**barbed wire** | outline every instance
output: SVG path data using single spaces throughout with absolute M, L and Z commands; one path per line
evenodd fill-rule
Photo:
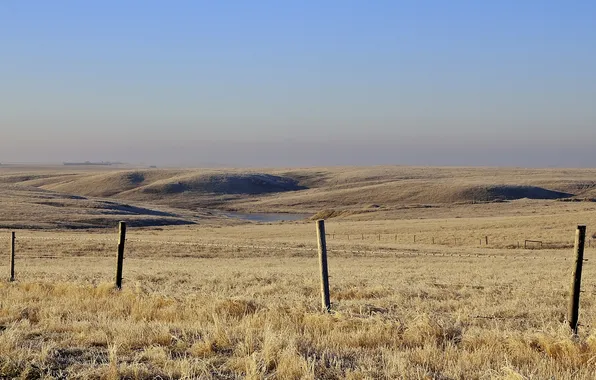
M 399 252 L 393 248 L 375 248 L 371 247 L 358 249 L 330 248 L 334 252 L 348 254 L 363 255 L 367 254 L 371 255 L 417 256 L 483 258 L 526 259 L 553 259 L 566 261 L 567 257 L 509 255 L 505 254 L 469 254 L 445 252 L 421 252 L 403 251 Z M 159 240 L 132 238 L 126 238 L 126 243 L 137 243 L 184 246 L 208 247 L 234 249 L 271 250 L 286 250 L 306 252 L 317 252 L 315 247 L 280 245 L 274 246 L 250 244 L 238 244 L 197 241 L 163 240 Z M 116 244 L 119 240 L 114 237 L 96 238 L 98 237 L 68 236 L 58 237 L 46 236 L 16 235 L 16 241 L 25 240 L 30 240 L 72 242 L 80 242 L 109 243 Z M 373 236 L 372 241 L 382 242 L 381 236 L 395 236 L 396 244 L 398 235 L 390 234 L 360 234 L 363 242 L 365 237 Z M 568 246 L 568 242 L 546 242 L 554 248 L 562 248 L 561 244 Z M 485 248 L 498 249 L 504 249 L 515 248 L 515 243 L 508 246 L 502 247 L 485 245 Z M 335 233 L 327 233 L 326 236 L 334 238 L 329 240 L 335 240 Z M 435 238 L 433 238 L 433 245 L 444 245 L 440 240 L 435 244 Z M 420 238 L 417 244 L 426 244 Z M 460 238 L 454 237 L 455 242 L 463 240 Z M 338 239 L 344 246 L 346 240 Z M 542 245 L 543 241 L 536 241 L 524 240 L 532 242 L 538 242 Z M 479 239 L 481 246 L 483 239 Z M 327 245 L 332 248 L 333 243 Z M 398 244 L 412 244 L 400 242 Z M 458 245 L 450 246 L 450 248 L 454 248 Z M 517 247 L 521 248 L 518 241 Z M 336 234 L 340 237 L 344 234 Z M 350 234 L 346 234 L 349 240 Z M 413 241 L 416 242 L 416 234 Z M 360 241 L 355 238 L 354 242 Z
M 68 237 L 53 237 L 31 236 L 26 236 L 16 235 L 16 241 L 23 240 L 31 240 L 54 241 L 82 241 L 105 242 L 117 242 L 119 239 L 110 238 L 100 239 L 96 238 Z
M 81 241 L 117 243 L 119 238 L 99 238 L 77 237 L 57 237 L 22 235 L 17 235 L 16 240 L 31 240 L 54 241 Z M 416 241 L 412 242 L 395 241 L 392 239 L 378 240 L 374 239 L 355 239 L 346 241 L 361 242 L 366 241 L 370 242 L 393 243 L 411 245 L 411 244 L 424 245 L 444 245 L 452 247 L 471 246 L 478 247 L 475 245 L 464 245 L 452 244 L 446 241 L 438 240 L 431 242 L 420 239 Z M 194 241 L 158 240 L 136 239 L 127 238 L 126 242 L 132 242 L 162 244 L 183 245 L 205 245 L 210 244 L 214 246 L 226 246 L 225 244 L 209 243 Z M 556 249 L 572 247 L 574 242 L 543 242 L 539 249 Z M 498 245 L 484 245 L 485 248 L 496 249 L 509 249 L 516 246 L 521 250 L 521 244 L 512 243 L 506 246 Z M 456 238 L 456 241 L 462 242 L 467 240 L 461 238 Z M 331 240 L 338 240 L 345 242 L 346 240 L 336 239 L 328 239 Z M 536 249 L 538 247 L 532 246 L 528 249 Z M 247 246 L 232 245 L 242 248 Z M 376 237 L 377 235 L 364 235 Z M 280 248 L 278 247 L 265 247 L 268 248 Z M 590 248 L 591 244 L 585 247 Z M 335 234 L 326 234 L 329 236 Z M 523 248 L 528 250 L 527 246 Z M 521 242 L 526 240 L 532 242 L 526 239 Z
M 500 254 L 457 253 L 441 252 L 423 252 L 401 251 L 389 249 L 356 249 L 334 248 L 331 244 L 328 247 L 330 253 L 336 253 L 358 255 L 377 255 L 411 257 L 447 257 L 470 258 L 488 259 L 489 258 L 519 260 L 556 260 L 567 261 L 567 257 L 539 256 L 510 255 Z M 198 241 L 153 240 L 141 239 L 134 239 L 126 239 L 126 243 L 136 243 L 170 245 L 235 249 L 262 250 L 287 250 L 312 253 L 317 252 L 317 247 L 288 246 L 286 245 L 276 246 L 257 245 L 243 244 L 226 244 Z M 17 241 L 22 240 L 63 241 L 80 241 L 103 242 L 118 243 L 117 239 L 108 239 L 63 237 L 59 238 L 50 237 L 28 236 L 17 236 Z M 43 258 L 52 258 L 93 257 L 103 257 L 95 255 L 37 255 L 19 254 L 18 257 Z M 186 254 L 185 258 L 193 258 Z M 166 259 L 173 256 L 169 256 L 162 259 Z

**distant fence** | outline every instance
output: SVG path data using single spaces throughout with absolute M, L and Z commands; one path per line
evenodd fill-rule
M 410 238 L 394 234 L 351 234 L 345 233 L 341 234 L 331 233 L 327 233 L 327 238 L 331 240 L 344 240 L 354 242 L 360 241 L 388 243 L 437 245 L 452 246 L 470 245 L 465 242 L 478 242 L 478 244 L 472 246 L 481 246 L 491 248 L 522 249 L 553 249 L 572 248 L 574 245 L 573 241 L 560 242 L 529 239 L 517 240 L 507 242 L 505 238 L 495 244 L 493 239 L 488 236 L 463 238 L 460 236 L 455 236 L 439 238 L 439 237 L 417 234 L 412 234 Z M 588 247 L 592 247 L 592 240 L 587 240 Z
M 84 258 L 95 257 L 90 255 L 70 256 L 53 254 L 19 255 L 17 241 L 24 240 L 58 241 L 68 243 L 79 241 L 114 244 L 116 256 L 115 287 L 120 290 L 122 286 L 124 268 L 125 246 L 127 242 L 138 242 L 157 245 L 172 246 L 205 247 L 213 247 L 269 251 L 279 249 L 312 253 L 318 252 L 321 282 L 322 309 L 327 312 L 331 312 L 327 253 L 328 249 L 327 238 L 335 239 L 336 234 L 326 234 L 325 229 L 325 223 L 322 219 L 316 222 L 317 246 L 308 247 L 303 245 L 291 246 L 282 246 L 223 244 L 194 241 L 127 239 L 126 235 L 127 231 L 125 222 L 119 222 L 118 238 L 78 238 L 66 237 L 18 236 L 14 231 L 10 233 L 10 274 L 9 281 L 16 281 L 15 262 L 17 258 L 46 259 L 79 257 Z M 469 254 L 442 252 L 426 252 L 402 250 L 378 249 L 344 249 L 334 248 L 332 252 L 364 255 L 382 254 L 406 257 L 451 257 L 478 258 L 482 259 L 495 258 L 529 260 L 545 260 L 544 256 L 521 256 L 497 254 Z M 584 260 L 583 256 L 586 243 L 586 226 L 577 226 L 575 242 L 571 245 L 575 250 L 575 262 L 571 292 L 571 297 L 568 310 L 568 321 L 573 331 L 577 334 L 580 287 L 582 270 Z M 524 249 L 539 249 L 550 245 L 538 240 L 524 240 Z M 361 241 L 368 237 L 376 237 L 377 241 L 383 241 L 384 234 L 367 235 L 360 234 Z M 548 259 L 567 261 L 573 258 L 561 256 L 562 257 L 548 257 Z M 489 245 L 489 237 L 485 236 L 479 243 Z M 420 239 L 417 235 L 413 235 L 412 243 L 420 243 Z M 566 244 L 556 243 L 556 248 L 566 248 Z M 433 236 L 430 241 L 434 244 L 440 243 Z M 344 235 L 349 241 L 351 235 Z M 457 238 L 454 237 L 454 243 L 457 244 Z M 398 235 L 393 235 L 396 242 Z M 517 248 L 522 248 L 518 241 Z M 588 246 L 592 246 L 589 239 Z

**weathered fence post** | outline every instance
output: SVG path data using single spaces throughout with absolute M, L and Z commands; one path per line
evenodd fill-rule
M 576 258 L 571 285 L 571 294 L 568 311 L 568 317 L 570 328 L 572 329 L 573 333 L 577 335 L 579 314 L 579 305 L 581 286 L 581 280 L 583 260 L 585 241 L 586 229 L 586 225 L 578 225 L 577 227 L 575 239 L 575 254 Z
M 485 236 L 485 245 L 486 245 L 490 244 L 488 242 L 488 236 Z
M 119 222 L 119 234 L 118 249 L 117 260 L 116 283 L 116 288 L 121 290 L 122 286 L 123 261 L 124 255 L 124 250 L 126 238 L 126 222 Z
M 330 303 L 329 284 L 328 274 L 327 255 L 327 250 L 325 236 L 325 229 L 324 220 L 319 220 L 316 222 L 317 228 L 317 234 L 318 246 L 319 260 L 321 275 L 321 285 L 322 305 L 323 311 L 329 312 L 331 307 Z
M 11 234 L 10 249 L 11 247 L 10 266 L 10 282 L 15 281 L 15 242 L 16 238 L 14 230 Z

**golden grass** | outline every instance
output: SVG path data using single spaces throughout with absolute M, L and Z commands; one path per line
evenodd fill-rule
M 17 248 L 17 283 L 0 283 L 0 324 L 4 330 L 0 335 L 0 373 L 6 377 L 87 378 L 327 378 L 481 379 L 486 378 L 593 378 L 596 374 L 596 335 L 592 335 L 596 271 L 589 261 L 584 269 L 580 337 L 574 340 L 564 322 L 571 268 L 571 250 L 553 250 L 533 251 L 440 246 L 433 248 L 445 254 L 476 251 L 481 257 L 410 257 L 379 252 L 370 257 L 347 253 L 334 254 L 344 243 L 330 241 L 330 267 L 333 314 L 320 313 L 317 261 L 313 251 L 294 252 L 283 248 L 282 236 L 295 229 L 314 230 L 313 224 L 257 225 L 245 228 L 249 236 L 241 236 L 238 227 L 130 231 L 122 293 L 113 289 L 115 243 L 110 241 L 18 239 Z M 211 234 L 210 241 L 218 241 L 215 232 L 235 245 L 245 244 L 252 236 L 270 231 L 277 249 L 273 251 L 211 247 L 179 246 L 134 242 L 134 238 L 188 240 Z M 83 233 L 53 233 L 61 238 L 111 239 L 113 234 Z M 48 237 L 46 233 L 19 231 L 17 237 Z M 54 259 L 37 259 L 30 256 L 41 252 L 65 257 Z M 296 236 L 285 236 L 287 245 L 300 244 Z M 372 241 L 365 248 L 373 251 L 380 244 Z M 497 251 L 508 258 L 486 256 Z M 414 247 L 397 246 L 397 253 Z M 346 222 L 348 227 L 360 222 Z M 592 248 L 585 255 L 591 259 Z
M 516 264 L 503 260 L 482 261 L 449 259 L 331 259 L 333 315 L 319 313 L 315 258 L 258 259 L 222 259 L 127 261 L 125 290 L 117 293 L 106 281 L 112 273 L 110 260 L 96 260 L 91 262 L 37 261 L 21 264 L 19 284 L 1 284 L 2 307 L 0 317 L 5 330 L 0 336 L 1 368 L 5 376 L 40 375 L 91 378 L 184 378 L 264 378 L 485 378 L 505 378 L 511 374 L 544 378 L 592 377 L 595 373 L 593 363 L 596 351 L 590 328 L 582 326 L 580 339 L 574 341 L 562 321 L 566 297 L 566 268 L 548 263 L 537 270 L 534 263 Z M 582 301 L 582 324 L 593 324 L 593 302 L 586 296 Z M 592 289 L 595 282 L 587 280 L 583 287 Z M 593 270 L 587 267 L 586 278 L 593 277 Z
M 322 189 L 253 199 L 256 210 L 271 201 L 288 210 L 315 207 L 328 203 L 344 216 L 327 221 L 332 314 L 321 313 L 314 222 L 233 225 L 199 216 L 200 225 L 129 229 L 124 266 L 124 289 L 114 290 L 116 229 L 74 231 L 56 228 L 56 221 L 71 221 L 86 210 L 69 212 L 33 206 L 23 211 L 21 203 L 38 202 L 28 193 L 12 193 L 6 174 L 1 175 L 9 189 L 0 194 L 6 225 L 18 220 L 43 220 L 52 231 L 17 229 L 16 283 L 0 282 L 0 378 L 150 379 L 154 378 L 273 379 L 596 379 L 596 270 L 592 263 L 595 246 L 587 248 L 582 288 L 579 337 L 573 337 L 565 321 L 572 262 L 571 244 L 577 223 L 587 223 L 590 237 L 596 230 L 596 203 L 531 200 L 484 204 L 445 204 L 430 208 L 395 201 L 395 184 L 384 188 L 379 183 L 414 180 L 462 181 L 467 187 L 482 183 L 550 183 L 562 191 L 572 183 L 589 183 L 593 171 L 543 171 L 480 169 L 372 168 L 292 170 L 305 184 Z M 27 179 L 10 176 L 22 192 L 24 182 L 40 187 L 71 179 L 60 169 L 48 176 Z M 359 182 L 359 203 L 347 207 L 336 195 Z M 553 244 L 544 250 L 511 249 L 527 238 Z M 366 192 L 377 187 L 390 204 L 371 208 Z M 114 175 L 107 170 L 74 172 L 76 176 Z M 0 270 L 8 278 L 8 260 L 1 261 Z M 6 250 L 9 229 L 0 232 Z M 286 176 L 287 170 L 270 172 Z M 173 211 L 161 205 L 158 210 Z
M 112 169 L 82 170 L 30 168 L 0 168 L 0 183 L 27 186 L 63 193 L 95 197 L 111 197 L 128 201 L 146 201 L 178 207 L 216 207 L 252 212 L 281 212 L 316 213 L 323 209 L 336 208 L 362 212 L 379 211 L 399 211 L 405 206 L 436 205 L 491 201 L 502 198 L 526 196 L 530 198 L 556 196 L 552 191 L 568 193 L 579 199 L 596 197 L 596 170 L 584 169 L 455 168 L 412 167 L 389 166 L 385 167 L 317 168 L 287 170 L 271 169 L 240 170 L 234 169 L 136 169 L 132 170 Z M 289 192 L 261 180 L 261 174 L 278 176 L 280 181 L 293 179 L 309 189 Z M 520 193 L 520 186 L 530 187 Z M 244 187 L 248 194 L 241 194 Z M 280 192 L 271 194 L 273 190 Z

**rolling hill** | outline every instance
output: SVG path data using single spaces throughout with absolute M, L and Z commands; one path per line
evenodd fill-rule
M 37 168 L 3 169 L 0 173 L 0 186 L 6 199 L 7 194 L 20 199 L 37 199 L 41 194 L 52 199 L 49 203 L 35 203 L 40 207 L 57 207 L 60 202 L 61 211 L 80 208 L 85 216 L 84 220 L 111 221 L 111 215 L 129 215 L 134 208 L 137 218 L 149 218 L 140 224 L 196 223 L 191 214 L 210 216 L 214 210 L 249 212 L 267 212 L 314 213 L 331 209 L 341 211 L 331 215 L 348 215 L 352 213 L 397 209 L 407 206 L 430 206 L 437 207 L 492 202 L 503 202 L 524 199 L 536 200 L 583 199 L 596 198 L 596 170 L 582 169 L 532 169 L 391 167 L 381 167 L 321 168 L 250 170 L 220 169 L 166 169 L 75 171 Z M 169 210 L 166 214 L 158 214 L 163 207 Z M 90 217 L 92 209 L 98 216 Z M 82 220 L 80 226 L 89 225 Z

